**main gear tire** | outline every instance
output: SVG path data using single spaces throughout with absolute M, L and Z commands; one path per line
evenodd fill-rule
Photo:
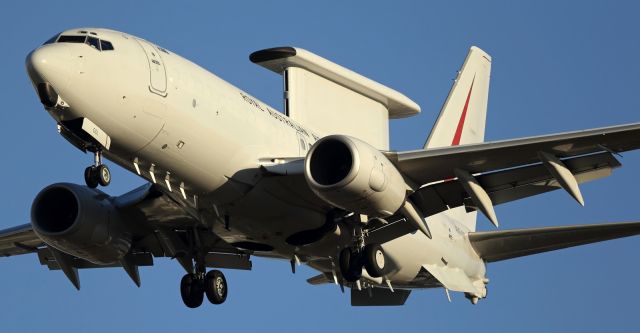
M 354 282 L 360 279 L 362 275 L 362 265 L 360 256 L 357 252 L 350 248 L 344 248 L 339 255 L 339 264 L 341 273 L 344 279 L 349 282 Z
M 195 274 L 187 274 L 183 276 L 180 285 L 180 289 L 181 297 L 185 305 L 190 308 L 196 308 L 200 306 L 203 302 L 204 296 L 204 292 L 203 283 L 202 279 L 198 279 Z
M 209 301 L 213 304 L 220 304 L 224 303 L 227 297 L 228 288 L 225 276 L 221 271 L 215 270 L 210 270 L 205 276 L 204 281 L 204 285 L 205 293 Z
M 364 266 L 371 277 L 381 277 L 385 275 L 387 271 L 388 265 L 388 261 L 382 248 L 379 244 L 369 244 L 364 247 L 363 253 L 363 258 Z

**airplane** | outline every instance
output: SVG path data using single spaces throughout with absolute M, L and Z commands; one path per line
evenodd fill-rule
M 189 308 L 201 307 L 205 297 L 215 305 L 227 299 L 228 283 L 220 268 L 251 270 L 253 256 L 289 260 L 293 274 L 302 263 L 319 272 L 307 280 L 312 285 L 336 283 L 343 291 L 349 287 L 353 306 L 388 306 L 404 304 L 413 289 L 438 288 L 461 293 L 474 304 L 487 296 L 486 264 L 490 263 L 590 243 L 640 234 L 640 222 L 632 222 L 488 231 L 476 231 L 477 211 L 498 227 L 494 206 L 563 188 L 578 204 L 585 205 L 579 184 L 609 176 L 620 164 L 615 155 L 640 148 L 640 123 L 484 143 L 492 57 L 478 47 L 471 47 L 422 149 L 395 152 L 389 148 L 389 120 L 419 115 L 421 107 L 403 94 L 299 47 L 278 47 L 252 52 L 249 60 L 283 77 L 283 113 L 171 51 L 130 34 L 107 29 L 79 28 L 58 33 L 26 56 L 26 71 L 45 110 L 55 121 L 59 134 L 94 159 L 84 172 L 85 184 L 55 183 L 41 190 L 32 203 L 30 223 L 0 231 L 0 256 L 34 253 L 49 270 L 62 270 L 75 288 L 80 289 L 79 269 L 121 267 L 139 288 L 141 284 L 139 266 L 152 266 L 154 258 L 174 258 L 186 271 L 180 282 L 181 301 Z M 112 182 L 105 158 L 146 180 L 145 184 L 117 197 L 97 189 Z

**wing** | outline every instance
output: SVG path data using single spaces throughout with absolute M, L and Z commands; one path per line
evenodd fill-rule
M 561 188 L 561 186 L 542 164 L 535 164 L 522 167 L 482 174 L 475 177 L 480 185 L 487 193 L 493 205 L 500 204 L 547 192 Z M 419 188 L 411 197 L 428 217 L 454 207 L 464 206 L 470 209 L 477 209 L 476 205 L 471 199 L 459 181 L 445 181 Z M 575 177 L 578 184 L 609 176 L 612 170 L 622 165 L 608 152 L 576 157 L 563 160 L 563 162 Z
M 464 205 L 470 210 L 479 209 L 489 216 L 490 206 L 515 200 L 560 188 L 566 189 L 577 201 L 583 203 L 576 184 L 608 176 L 611 170 L 620 166 L 613 154 L 640 148 L 640 123 L 573 132 L 510 140 L 406 152 L 388 153 L 387 155 L 407 178 L 419 187 L 411 197 L 426 215 L 432 215 L 448 209 Z M 462 181 L 450 181 L 465 174 L 470 176 Z M 465 186 L 465 182 L 474 184 Z
M 168 257 L 176 259 L 188 273 L 193 271 L 192 253 L 197 250 L 206 253 L 204 258 L 206 267 L 217 267 L 237 269 L 251 269 L 251 263 L 248 252 L 242 251 L 227 243 L 213 232 L 213 226 L 204 224 L 191 210 L 189 206 L 152 184 L 147 184 L 112 200 L 120 213 L 125 217 L 133 235 L 133 240 L 130 252 L 119 262 L 109 265 L 98 265 L 62 252 L 45 244 L 35 233 L 29 223 L 0 231 L 0 256 L 10 256 L 31 253 L 36 253 L 41 264 L 52 270 L 63 270 L 72 283 L 79 289 L 78 269 L 113 267 L 123 267 L 136 284 L 141 285 L 137 266 L 152 266 L 154 257 Z M 199 240 L 195 245 L 193 239 Z
M 45 245 L 42 241 L 33 231 L 30 224 L 24 224 L 13 228 L 5 229 L 0 231 L 0 256 L 5 256 L 5 257 L 37 252 L 38 247 Z
M 566 133 L 518 139 L 423 150 L 393 153 L 389 154 L 390 159 L 395 162 L 401 172 L 407 176 L 417 184 L 424 184 L 454 178 L 454 169 L 460 169 L 465 170 L 472 174 L 481 173 L 540 163 L 539 152 L 545 152 L 550 153 L 560 158 L 565 158 L 606 151 L 616 153 L 640 148 L 640 123 Z
M 597 242 L 636 235 L 640 234 L 640 222 L 632 222 L 628 223 L 619 223 L 552 227 L 499 231 L 479 232 L 469 233 L 469 239 L 473 247 L 479 256 L 487 262 L 493 262 L 550 251 Z

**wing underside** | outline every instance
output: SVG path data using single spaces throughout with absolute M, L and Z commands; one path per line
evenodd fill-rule
M 454 208 L 464 206 L 467 212 L 477 210 L 481 212 L 497 227 L 498 223 L 493 206 L 562 188 L 568 192 L 575 200 L 585 205 L 578 184 L 609 176 L 620 164 L 613 155 L 640 148 L 640 123 L 526 138 L 404 152 L 390 152 L 385 154 L 413 186 L 414 191 L 409 198 L 427 217 Z M 469 229 L 475 230 L 475 222 Z
M 542 164 L 535 164 L 521 167 L 482 174 L 475 177 L 478 182 L 487 193 L 494 206 L 523 198 L 548 192 L 561 188 L 561 186 Z M 414 201 L 423 211 L 425 215 L 430 216 L 446 210 L 464 205 L 469 211 L 477 208 L 459 181 L 449 180 L 422 187 L 411 196 Z M 562 161 L 575 177 L 578 184 L 609 176 L 613 169 L 622 166 L 610 152 L 603 152 L 594 154 L 566 159 Z

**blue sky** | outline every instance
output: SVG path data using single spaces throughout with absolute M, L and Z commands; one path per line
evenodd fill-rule
M 92 161 L 56 134 L 55 124 L 42 108 L 26 76 L 23 63 L 27 53 L 55 33 L 68 28 L 84 26 L 108 27 L 142 37 L 184 56 L 275 107 L 281 108 L 281 84 L 279 76 L 248 62 L 251 51 L 273 46 L 290 45 L 303 47 L 401 91 L 423 107 L 421 116 L 391 123 L 391 146 L 399 151 L 421 147 L 470 45 L 478 45 L 494 57 L 486 135 L 488 141 L 640 121 L 638 90 L 640 42 L 637 36 L 639 4 L 631 1 L 579 1 L 560 3 L 553 1 L 360 1 L 215 1 L 201 2 L 123 1 L 85 2 L 18 1 L 4 4 L 0 14 L 3 42 L 0 50 L 1 82 L 0 143 L 2 151 L 0 205 L 0 229 L 28 222 L 32 198 L 43 186 L 60 181 L 82 183 L 82 171 Z M 35 255 L 0 259 L 0 319 L 2 331 L 80 331 L 111 332 L 115 330 L 168 331 L 173 330 L 204 331 L 293 331 L 316 332 L 362 330 L 466 331 L 480 328 L 487 331 L 629 331 L 637 316 L 640 238 L 629 238 L 488 265 L 489 296 L 474 307 L 457 293 L 449 304 L 442 290 L 415 291 L 403 308 L 350 308 L 349 297 L 333 285 L 314 287 L 304 281 L 315 273 L 306 267 L 292 276 L 288 262 L 254 258 L 253 272 L 224 271 L 230 284 L 230 296 L 223 306 L 206 305 L 194 310 L 186 309 L 179 298 L 178 284 L 183 272 L 176 262 L 159 258 L 153 268 L 141 268 L 142 288 L 137 289 L 120 268 L 81 271 L 82 291 L 76 292 L 60 271 L 50 271 L 39 265 Z M 624 166 L 610 178 L 582 186 L 587 206 L 581 209 L 566 193 L 552 193 L 495 208 L 503 229 L 640 219 L 637 198 L 640 152 L 629 152 L 621 160 Z M 106 191 L 117 196 L 142 183 L 140 179 L 112 165 L 114 180 Z M 481 218 L 479 228 L 489 230 L 489 222 Z

